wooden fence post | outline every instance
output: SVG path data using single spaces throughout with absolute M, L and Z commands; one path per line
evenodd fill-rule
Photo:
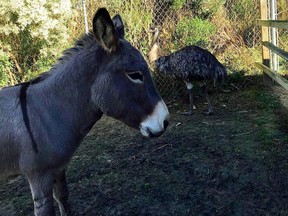
M 268 18 L 268 4 L 267 0 L 260 0 L 260 12 L 261 20 L 267 20 Z M 270 67 L 270 52 L 268 48 L 264 46 L 262 46 L 262 63 L 268 67 Z M 261 28 L 262 42 L 267 41 L 269 41 L 269 27 L 262 26 Z
M 263 20 L 268 20 L 268 1 L 266 0 L 260 0 L 260 19 Z M 266 47 L 262 45 L 262 63 L 268 67 L 270 67 L 270 50 Z M 269 27 L 263 26 L 261 26 L 261 32 L 262 42 L 267 41 L 269 41 Z M 271 78 L 265 73 L 263 73 L 263 78 L 264 84 L 269 85 L 270 82 L 271 84 Z

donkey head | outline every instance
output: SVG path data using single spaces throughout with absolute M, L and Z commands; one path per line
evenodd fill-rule
M 92 99 L 97 107 L 105 114 L 117 119 L 134 128 L 139 129 L 143 135 L 148 137 L 159 136 L 164 132 L 168 124 L 169 113 L 165 104 L 159 95 L 154 85 L 146 62 L 140 52 L 124 39 L 124 26 L 120 16 L 116 15 L 112 21 L 106 9 L 102 8 L 96 12 L 93 21 L 93 32 L 97 42 L 101 47 L 100 51 L 97 49 L 101 54 L 97 56 L 99 65 L 96 79 L 92 88 Z

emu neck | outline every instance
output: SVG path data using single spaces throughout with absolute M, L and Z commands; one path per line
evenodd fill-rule
M 148 55 L 149 60 L 151 64 L 154 63 L 155 60 L 158 59 L 158 52 L 159 48 L 158 44 L 154 44 L 151 49 Z
M 151 48 L 149 53 L 148 56 L 150 63 L 151 64 L 153 64 L 156 59 L 158 59 L 159 45 L 158 39 L 159 35 L 159 30 L 156 28 L 154 32 L 154 35 Z

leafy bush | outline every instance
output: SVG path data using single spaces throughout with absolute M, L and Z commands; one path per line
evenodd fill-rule
M 184 5 L 186 2 L 186 0 L 173 0 L 171 3 L 172 8 L 175 10 L 181 9 Z
M 59 48 L 65 46 L 69 40 L 68 27 L 74 14 L 70 0 L 23 0 L 19 1 L 15 0 L 9 1 L 0 1 L 0 39 L 3 45 L 8 48 L 9 52 L 16 58 L 12 61 L 19 66 L 16 71 L 17 72 L 18 80 L 23 80 L 27 79 L 25 71 L 29 70 L 36 71 L 41 70 L 38 66 L 42 65 L 36 63 L 43 58 L 48 59 L 55 58 Z
M 8 55 L 4 51 L 0 50 L 0 87 L 6 86 L 8 83 L 9 77 L 8 79 L 8 74 L 12 72 L 13 65 L 10 61 Z
M 203 20 L 197 17 L 192 19 L 186 18 L 185 16 L 178 24 L 176 28 L 176 33 L 178 40 L 180 44 L 176 44 L 179 46 L 196 45 L 204 47 L 207 47 L 209 42 L 210 37 L 214 34 L 215 34 L 216 30 L 215 26 L 210 22 L 207 20 Z
M 187 3 L 183 3 L 187 1 L 179 0 L 174 0 L 173 3 L 173 5 L 175 9 L 181 9 L 184 5 L 185 7 L 185 8 L 191 11 L 194 17 L 198 17 L 202 19 L 211 19 L 212 16 L 224 5 L 225 1 L 226 0 L 196 0 L 188 1 Z M 175 7 L 174 5 L 178 6 L 179 7 Z M 182 3 L 182 7 L 180 7 L 181 5 Z

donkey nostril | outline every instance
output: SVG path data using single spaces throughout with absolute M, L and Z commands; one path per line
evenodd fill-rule
M 164 129 L 166 129 L 168 127 L 169 123 L 167 120 L 164 120 Z

